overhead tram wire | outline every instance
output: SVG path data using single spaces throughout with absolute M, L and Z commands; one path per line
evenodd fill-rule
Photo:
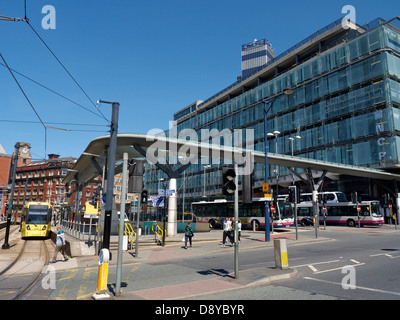
M 53 127 L 49 126 L 50 124 L 57 125 L 80 126 L 88 126 L 101 127 L 105 127 L 105 125 L 92 124 L 80 123 L 76 123 L 56 122 L 45 122 L 47 128 L 51 128 L 52 129 L 56 127 Z M 41 123 L 36 121 L 22 120 L 2 119 L 0 119 L 0 122 L 19 123 L 36 124 Z M 105 130 L 101 130 L 81 129 L 69 129 L 57 128 L 65 131 L 69 131 L 73 132 L 77 131 L 84 132 L 82 131 L 89 132 L 108 132 Z
M 33 110 L 37 117 L 39 119 L 45 130 L 45 153 L 46 155 L 47 136 L 47 130 L 46 126 L 40 117 L 38 113 L 31 102 L 21 86 L 10 68 L 9 67 L 2 54 L 0 52 L 0 56 L 4 63 L 7 68 L 12 76 L 14 80 L 17 84 L 20 90 L 23 94 L 29 104 Z
M 29 22 L 29 18 L 28 20 L 26 17 L 22 20 L 24 21 L 28 24 L 31 29 L 45 46 L 54 57 L 57 61 L 67 73 L 70 77 L 84 94 L 87 98 L 101 115 L 103 119 L 105 119 L 110 125 L 111 123 L 104 115 L 96 105 L 91 99 L 86 92 L 82 87 L 72 75 L 60 60 L 47 44 Z
M 99 115 L 99 114 L 95 112 L 76 102 L 60 93 L 59 93 L 43 84 L 23 74 L 12 68 L 10 68 L 13 72 L 36 84 L 49 91 L 70 102 L 93 114 L 103 119 L 103 117 Z M 1 65 L 7 68 L 4 64 L 0 62 L 0 66 Z
M 24 0 L 24 11 L 25 15 L 24 18 L 14 18 L 0 15 L 0 20 L 9 21 L 23 21 L 27 23 L 31 29 L 45 46 L 54 57 L 57 61 L 67 73 L 70 77 L 84 94 L 90 102 L 101 115 L 102 118 L 107 121 L 110 126 L 112 122 L 108 120 L 94 102 L 90 98 L 86 92 L 78 82 L 72 75 L 65 66 L 51 49 L 30 23 L 28 18 L 27 15 L 27 2 L 28 1 Z

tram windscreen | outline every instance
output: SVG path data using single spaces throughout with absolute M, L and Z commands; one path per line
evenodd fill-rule
M 26 223 L 29 224 L 47 224 L 48 222 L 49 207 L 45 205 L 31 205 L 29 208 L 28 214 L 26 218 Z M 50 212 L 50 216 L 51 218 L 51 214 Z

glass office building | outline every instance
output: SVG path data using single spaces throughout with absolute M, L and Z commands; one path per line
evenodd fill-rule
M 254 133 L 254 150 L 264 151 L 264 100 L 276 98 L 268 114 L 268 131 L 274 133 L 268 137 L 269 152 L 296 156 L 344 164 L 382 168 L 399 172 L 400 166 L 400 20 L 396 18 L 389 21 L 378 19 L 364 26 L 344 29 L 340 19 L 323 28 L 270 61 L 260 70 L 246 76 L 203 102 L 199 102 L 174 114 L 174 123 L 178 134 L 188 128 L 200 133 L 201 129 L 217 129 L 220 133 L 224 129 L 252 129 Z M 209 167 L 201 163 L 187 168 L 184 187 L 186 196 L 198 197 L 221 194 L 221 176 L 220 165 L 213 164 Z M 287 168 L 270 166 L 269 175 L 273 182 L 279 173 L 279 183 L 291 181 L 292 175 Z M 252 181 L 256 193 L 264 179 L 264 165 L 256 164 Z M 157 182 L 162 174 L 155 169 L 146 172 L 148 190 L 157 190 Z M 293 94 L 285 95 L 283 91 L 289 88 L 293 90 Z

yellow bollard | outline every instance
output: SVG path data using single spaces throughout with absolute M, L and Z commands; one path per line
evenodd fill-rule
M 100 251 L 99 258 L 99 270 L 98 274 L 97 293 L 96 293 L 92 296 L 94 300 L 105 299 L 111 298 L 109 294 L 105 292 L 107 290 L 108 270 L 108 266 L 110 254 L 108 249 L 103 249 Z
M 275 239 L 274 242 L 274 249 L 275 263 L 275 267 L 281 269 L 287 269 L 289 268 L 288 261 L 287 248 L 286 243 L 286 239 Z

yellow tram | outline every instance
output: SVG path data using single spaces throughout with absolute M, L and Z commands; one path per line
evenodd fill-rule
M 24 207 L 22 220 L 21 231 L 21 237 L 24 238 L 34 237 L 37 238 L 50 238 L 51 225 L 52 213 L 53 208 L 51 204 L 46 202 L 28 202 Z

